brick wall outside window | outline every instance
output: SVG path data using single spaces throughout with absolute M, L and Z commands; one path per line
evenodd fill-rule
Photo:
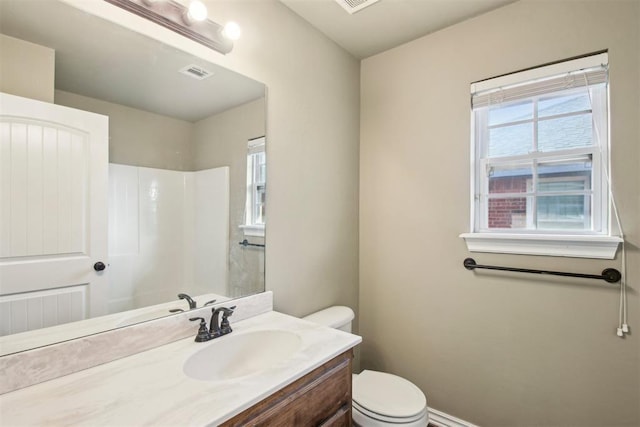
M 527 200 L 524 196 L 516 198 L 494 198 L 489 200 L 488 207 L 488 228 L 526 228 L 526 214 Z M 522 193 L 526 192 L 527 182 L 527 177 L 523 176 L 514 176 L 516 177 L 491 178 L 489 185 L 489 194 L 502 193 Z

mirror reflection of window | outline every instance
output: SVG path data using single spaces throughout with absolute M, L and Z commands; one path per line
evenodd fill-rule
M 266 188 L 266 167 L 265 136 L 248 140 L 247 159 L 247 187 L 246 196 L 245 223 L 243 227 L 245 235 L 258 236 L 264 236 L 265 212 Z

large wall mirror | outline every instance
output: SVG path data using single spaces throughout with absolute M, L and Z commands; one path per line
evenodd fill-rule
M 264 291 L 265 111 L 266 85 L 54 0 L 33 1 L 1 0 L 0 5 L 0 29 L 4 44 L 24 41 L 55 50 L 55 94 L 52 106 L 70 114 L 97 114 L 108 117 L 108 154 L 95 169 L 86 160 L 99 152 L 84 144 L 85 132 L 46 116 L 34 118 L 11 114 L 10 97 L 3 98 L 0 212 L 0 274 L 0 356 L 182 312 L 215 300 L 219 302 Z M 101 200 L 106 212 L 97 232 L 90 222 L 94 199 Z M 84 276 L 61 279 L 56 274 L 75 261 Z M 94 171 L 104 170 L 105 183 L 102 191 L 94 191 Z M 106 259 L 94 259 L 93 244 L 104 239 Z

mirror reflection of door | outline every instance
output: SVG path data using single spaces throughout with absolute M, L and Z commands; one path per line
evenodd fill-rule
M 108 117 L 17 96 L 0 94 L 0 269 L 0 306 L 2 335 L 26 331 L 106 314 L 107 270 L 97 272 L 93 264 L 107 261 L 107 176 L 108 154 Z

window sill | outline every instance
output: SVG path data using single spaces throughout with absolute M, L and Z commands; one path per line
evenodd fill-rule
M 494 234 L 490 233 L 464 233 L 459 236 L 464 239 L 470 252 L 480 252 L 552 256 L 586 258 L 614 259 L 619 244 L 624 241 L 619 237 L 608 236 L 562 235 Z
M 266 236 L 265 235 L 265 226 L 263 225 L 241 225 L 238 227 L 242 229 L 245 236 L 262 237 Z

